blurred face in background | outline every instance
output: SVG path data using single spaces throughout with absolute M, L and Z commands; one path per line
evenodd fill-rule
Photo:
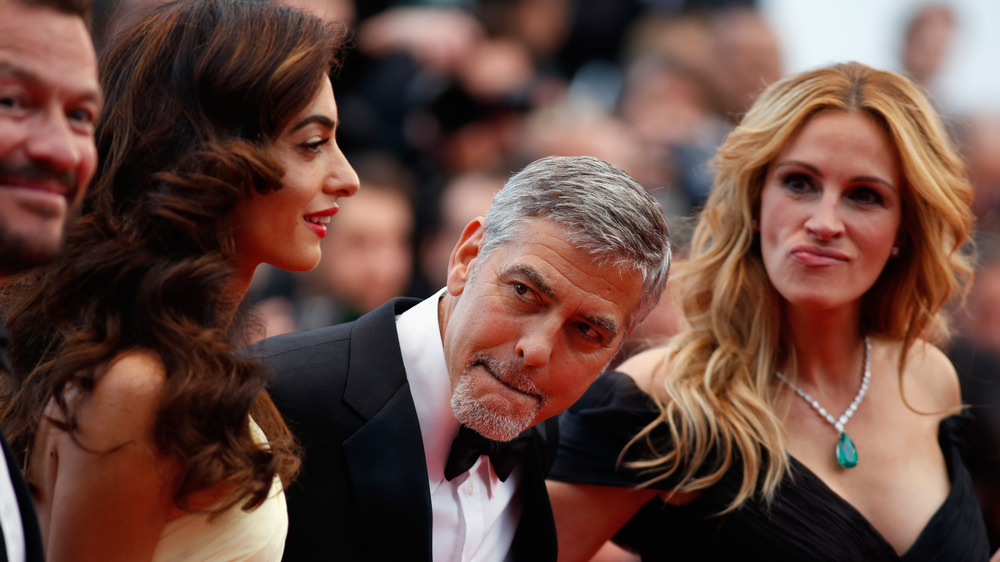
M 403 294 L 409 282 L 412 269 L 412 239 L 414 227 L 413 211 L 406 196 L 393 190 L 366 183 L 365 188 L 350 200 L 344 203 L 342 211 L 330 225 L 329 234 L 323 241 L 323 258 L 317 268 L 308 274 L 311 281 L 318 285 L 321 291 L 334 296 L 362 313 L 372 310 L 390 299 Z
M 490 208 L 494 195 L 503 185 L 506 178 L 484 173 L 472 172 L 454 177 L 444 188 L 439 205 L 439 223 L 436 229 L 421 242 L 420 252 L 421 270 L 428 280 L 433 289 L 445 286 L 450 255 L 455 243 L 468 223 L 477 216 L 485 216 Z

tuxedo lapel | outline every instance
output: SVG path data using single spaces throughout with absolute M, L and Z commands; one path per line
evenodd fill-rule
M 30 493 L 12 454 L 4 437 L 0 433 L 0 445 L 7 464 L 11 482 L 16 495 L 24 535 L 26 562 L 42 562 L 44 558 L 40 530 Z M 0 553 L 0 559 L 7 560 L 5 547 Z M 2 536 L 0 536 L 0 545 L 2 545 Z
M 533 429 L 529 446 L 524 457 L 523 476 L 520 493 L 525 504 L 507 560 L 512 561 L 530 560 L 543 561 L 555 561 L 557 557 L 556 529 L 545 484 L 545 479 L 553 461 L 556 444 L 558 440 L 558 427 L 557 418 L 551 418 L 537 425 Z
M 348 374 L 344 394 L 344 402 L 353 408 L 365 419 L 371 419 L 407 381 L 401 355 L 395 323 L 395 317 L 420 302 L 416 299 L 398 298 L 389 301 L 372 312 L 361 317 L 352 325 Z
M 4 436 L 0 432 L 0 446 L 6 462 L 11 483 L 15 493 L 24 534 L 25 548 L 26 562 L 40 562 L 44 560 L 43 547 L 40 530 L 32 499 L 25 480 Z M 7 352 L 10 335 L 4 323 L 0 321 L 0 372 L 13 373 Z M 2 533 L 0 533 L 0 557 L 3 561 L 7 560 L 5 545 L 3 541 Z
M 344 443 L 344 452 L 360 514 L 366 550 L 374 560 L 431 560 L 432 514 L 425 457 L 419 424 L 400 354 L 394 316 L 418 302 L 411 299 L 395 299 L 356 322 L 352 329 L 348 377 L 344 397 L 345 402 L 368 421 Z
M 404 385 L 375 417 L 343 444 L 357 503 L 359 507 L 366 548 L 374 560 L 431 560 L 432 513 L 422 441 L 408 386 Z

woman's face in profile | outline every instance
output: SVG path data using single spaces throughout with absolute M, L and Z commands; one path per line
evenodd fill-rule
M 265 195 L 254 193 L 251 199 L 241 201 L 233 211 L 234 232 L 239 271 L 252 271 L 258 264 L 267 263 L 282 269 L 300 271 L 312 269 L 321 257 L 320 241 L 327 233 L 327 225 L 338 211 L 338 198 L 352 196 L 359 187 L 359 178 L 336 143 L 335 134 L 338 122 L 338 115 L 330 81 L 324 79 L 311 102 L 302 112 L 291 119 L 288 126 L 277 136 L 269 151 L 285 168 L 282 188 Z
M 769 168 L 761 195 L 760 238 L 763 261 L 769 277 L 777 290 L 793 307 L 828 310 L 846 306 L 859 306 L 860 298 L 878 279 L 896 243 L 901 219 L 901 174 L 894 146 L 882 128 L 870 117 L 862 113 L 831 110 L 814 115 L 788 143 Z

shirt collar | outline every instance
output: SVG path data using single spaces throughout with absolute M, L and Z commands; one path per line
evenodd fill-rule
M 451 408 L 451 384 L 445 360 L 438 319 L 438 304 L 446 289 L 441 289 L 437 293 L 397 316 L 396 325 L 402 358 L 421 431 L 427 465 L 429 482 L 433 484 L 444 481 L 444 467 L 451 444 L 458 432 L 460 425 Z

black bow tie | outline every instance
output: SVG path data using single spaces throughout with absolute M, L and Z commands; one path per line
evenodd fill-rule
M 458 434 L 453 442 L 445 468 L 445 477 L 449 481 L 469 470 L 481 455 L 487 455 L 496 473 L 501 481 L 505 481 L 514 468 L 520 461 L 527 446 L 527 432 L 523 433 L 510 442 L 502 442 L 491 440 L 462 425 Z

